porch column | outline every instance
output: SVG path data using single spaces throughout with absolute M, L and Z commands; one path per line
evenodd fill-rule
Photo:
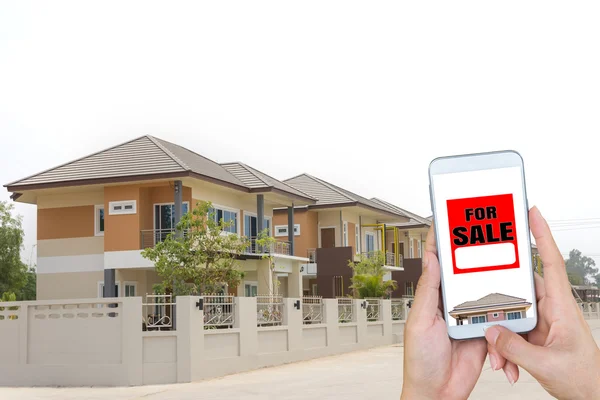
M 115 269 L 104 269 L 104 291 L 103 296 L 106 298 L 111 298 L 118 297 L 118 294 L 116 292 Z
M 262 194 L 258 194 L 257 197 L 257 235 L 260 235 L 264 228 L 264 195 Z
M 174 182 L 174 217 L 175 227 L 181 221 L 183 205 L 182 192 L 182 181 L 179 180 Z M 176 237 L 182 237 L 182 231 L 176 231 Z
M 290 255 L 295 255 L 294 250 L 294 235 L 295 237 L 294 228 L 294 208 L 292 203 L 292 206 L 288 207 L 288 240 L 290 244 Z
M 301 266 L 299 262 L 294 261 L 292 265 L 292 273 L 289 274 L 287 282 L 288 284 L 287 292 L 289 298 L 302 298 L 303 294 L 303 282 L 302 275 L 300 271 Z
M 263 259 L 258 261 L 257 265 L 258 295 L 270 295 L 274 294 L 273 285 L 273 273 L 270 267 L 270 263 L 268 259 Z

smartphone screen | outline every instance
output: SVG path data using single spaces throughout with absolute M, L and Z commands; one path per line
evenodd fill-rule
M 446 319 L 449 327 L 516 320 L 534 318 L 535 307 L 531 307 L 534 301 L 530 245 L 527 218 L 527 209 L 522 170 L 518 165 L 499 168 L 447 173 L 432 175 L 432 184 L 435 194 L 434 198 L 438 233 L 438 253 L 443 274 Z

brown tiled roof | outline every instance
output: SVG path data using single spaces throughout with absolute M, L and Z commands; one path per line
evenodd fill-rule
M 388 208 L 393 211 L 406 216 L 411 220 L 408 222 L 394 224 L 397 226 L 406 226 L 408 227 L 414 225 L 424 225 L 429 226 L 431 225 L 431 221 L 418 215 L 401 208 L 381 199 L 377 198 L 372 198 L 371 201 L 379 204 L 384 207 Z
M 221 164 L 226 170 L 242 182 L 247 186 L 254 189 L 272 187 L 283 191 L 290 192 L 302 197 L 311 198 L 311 196 L 291 186 L 272 177 L 241 162 L 234 162 L 230 163 L 225 163 Z
M 384 206 L 377 202 L 368 199 L 345 189 L 339 187 L 314 176 L 305 173 L 289 179 L 284 180 L 284 182 L 305 193 L 311 196 L 317 200 L 316 206 L 329 206 L 351 205 L 355 204 L 364 206 L 398 216 L 409 218 L 408 216 L 397 211 Z
M 130 177 L 138 180 L 164 176 L 175 177 L 191 176 L 225 185 L 249 192 L 275 189 L 288 195 L 301 198 L 313 204 L 314 199 L 292 187 L 248 166 L 243 166 L 255 175 L 260 183 L 246 179 L 241 175 L 232 172 L 224 166 L 181 146 L 147 135 L 127 142 L 5 185 L 10 192 L 46 187 L 56 187 L 82 184 L 104 183 L 113 181 L 125 181 Z
M 507 295 L 497 293 L 493 293 L 474 301 L 468 301 L 460 304 L 456 306 L 452 312 L 460 311 L 472 308 L 476 308 L 490 306 L 507 306 L 516 305 L 521 303 L 526 304 L 531 304 L 525 299 Z

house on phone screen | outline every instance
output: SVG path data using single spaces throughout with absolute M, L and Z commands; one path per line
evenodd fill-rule
M 458 325 L 464 325 L 498 321 L 519 319 L 526 318 L 526 313 L 532 304 L 525 299 L 498 293 L 493 293 L 474 301 L 468 301 L 460 304 L 453 309 L 449 314 L 456 319 Z

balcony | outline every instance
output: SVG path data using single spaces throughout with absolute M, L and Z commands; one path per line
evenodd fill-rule
M 396 260 L 395 254 L 391 252 L 386 252 L 384 255 L 384 265 L 387 267 L 396 267 L 403 268 L 403 258 L 401 254 L 398 260 Z M 370 252 L 365 252 L 361 253 L 362 256 L 369 259 L 374 258 L 381 257 L 382 253 L 381 251 L 372 251 Z
M 291 255 L 291 246 L 289 242 L 285 241 L 278 241 L 264 245 L 257 243 L 258 238 L 252 236 L 249 240 L 249 246 L 241 253 L 245 255 L 262 255 L 266 254 L 285 255 Z M 141 230 L 141 249 L 144 249 L 153 247 L 158 243 L 166 240 L 169 234 L 172 234 L 176 231 L 173 229 L 157 229 L 153 230 Z M 188 232 L 184 231 L 184 237 Z

